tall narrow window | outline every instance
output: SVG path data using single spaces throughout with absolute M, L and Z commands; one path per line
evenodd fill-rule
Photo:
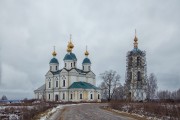
M 50 66 L 50 70 L 52 70 L 52 66 Z
M 132 66 L 133 59 L 134 58 L 130 57 L 129 62 L 129 66 Z
M 90 66 L 88 66 L 89 68 L 89 72 L 90 70 Z
M 56 65 L 56 69 L 57 71 L 57 67 Z
M 56 81 L 56 87 L 58 87 L 58 81 Z
M 66 68 L 66 64 L 65 62 L 65 66 Z
M 49 101 L 50 99 L 50 93 L 49 95 Z
M 70 99 L 74 98 L 73 97 L 73 94 L 72 93 Z
M 65 87 L 65 80 L 63 80 L 63 87 Z
M 132 80 L 132 72 L 129 73 L 130 80 Z
M 91 99 L 93 99 L 93 94 L 91 94 Z
M 75 61 L 74 63 L 74 68 L 75 66 Z
M 49 82 L 49 88 L 51 88 L 51 82 Z
M 80 94 L 80 99 L 82 99 L 82 94 Z
M 83 69 L 84 71 L 84 67 L 83 65 Z
M 140 57 L 137 57 L 137 66 L 140 66 Z
M 100 95 L 98 93 L 98 99 L 100 99 Z
M 63 99 L 65 99 L 65 93 L 63 93 Z
M 71 66 L 72 68 L 72 64 L 71 62 Z
M 140 81 L 141 79 L 141 75 L 140 71 L 138 71 L 137 76 L 137 80 Z

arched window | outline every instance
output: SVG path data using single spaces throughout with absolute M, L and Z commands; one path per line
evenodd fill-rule
M 65 93 L 63 93 L 63 99 L 65 99 Z
M 91 94 L 90 98 L 93 99 L 93 94 Z
M 137 57 L 137 66 L 140 66 L 140 57 Z
M 49 88 L 51 88 L 51 82 L 49 82 Z
M 82 92 L 80 95 L 80 99 L 82 99 Z
M 63 87 L 65 87 L 65 80 L 63 80 Z
M 50 93 L 49 95 L 49 101 L 50 99 Z
M 141 75 L 140 71 L 138 71 L 137 76 L 137 80 L 140 81 L 141 79 Z
M 56 81 L 56 87 L 58 87 L 58 81 Z
M 71 96 L 70 99 L 73 99 L 73 94 L 71 92 Z

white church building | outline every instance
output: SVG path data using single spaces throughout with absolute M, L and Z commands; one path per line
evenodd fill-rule
M 82 69 L 78 69 L 77 66 L 77 60 L 76 55 L 71 51 L 74 47 L 70 37 L 70 40 L 67 46 L 67 53 L 64 57 L 64 67 L 61 69 L 59 69 L 59 62 L 56 57 L 57 54 L 55 50 L 52 52 L 53 58 L 50 60 L 49 65 L 49 69 L 45 76 L 45 84 L 40 87 L 34 91 L 36 100 L 37 99 L 43 99 L 47 101 L 62 101 L 66 102 L 68 101 L 77 102 L 84 101 L 88 102 L 89 101 L 93 101 L 100 102 L 101 100 L 101 90 L 97 87 L 96 86 L 96 75 L 92 72 L 91 67 L 91 62 L 89 58 L 88 57 L 89 54 L 86 48 L 85 57 L 83 61 L 82 62 Z

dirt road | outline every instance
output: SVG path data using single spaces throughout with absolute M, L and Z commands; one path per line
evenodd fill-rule
M 121 116 L 105 110 L 98 108 L 103 105 L 101 104 L 83 104 L 79 105 L 71 106 L 65 107 L 65 108 L 63 112 L 62 114 L 61 112 L 61 119 L 59 120 L 134 120 L 134 119 L 127 117 Z

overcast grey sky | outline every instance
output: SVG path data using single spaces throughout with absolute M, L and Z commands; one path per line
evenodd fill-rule
M 92 68 L 97 77 L 96 76 L 98 85 L 100 82 L 99 74 L 110 69 L 116 70 L 121 77 L 121 83 L 123 84 L 125 79 L 126 61 L 126 52 L 133 49 L 134 30 L 137 29 L 137 34 L 139 41 L 139 48 L 146 51 L 147 55 L 147 68 L 148 74 L 153 72 L 157 77 L 159 90 L 175 90 L 180 88 L 180 50 L 179 52 L 180 44 L 180 0 L 123 0 L 125 1 L 117 0 L 27 0 L 0 0 L 0 64 L 1 68 L 0 93 L 0 98 L 4 93 L 9 98 L 17 99 L 26 97 L 30 98 L 35 96 L 32 91 L 44 84 L 45 75 L 49 68 L 49 62 L 52 57 L 53 46 L 55 45 L 58 54 L 57 57 L 62 68 L 64 65 L 63 59 L 66 53 L 66 48 L 69 38 L 69 34 L 72 34 L 72 39 L 75 46 L 73 50 L 78 59 L 78 67 L 81 68 L 81 64 L 84 57 L 85 46 L 88 45 L 89 57 L 92 63 Z

